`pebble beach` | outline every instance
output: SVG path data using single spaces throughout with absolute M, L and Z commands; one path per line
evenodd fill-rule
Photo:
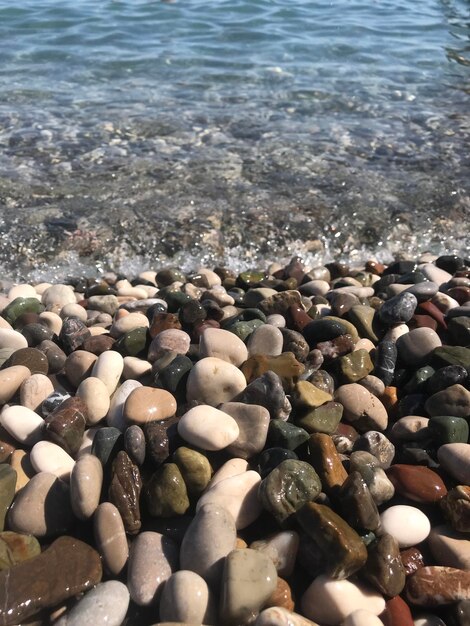
M 61 283 L 4 283 L 0 299 L 0 621 L 1 625 L 110 626 L 130 625 L 283 626 L 467 626 L 470 622 L 470 376 L 470 260 L 454 254 L 428 255 L 384 264 L 370 258 L 360 266 L 341 261 L 309 266 L 300 257 L 241 272 L 224 266 L 200 267 L 190 272 L 166 265 L 128 276 L 105 271 L 99 279 L 71 278 Z

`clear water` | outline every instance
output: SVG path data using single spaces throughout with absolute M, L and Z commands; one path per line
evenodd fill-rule
M 359 259 L 370 254 L 380 258 L 446 249 L 467 253 L 470 220 L 469 181 L 470 5 L 467 0 L 205 0 L 150 1 L 68 0 L 0 0 L 0 263 L 5 274 L 14 278 L 38 275 L 47 268 L 58 274 L 107 267 L 127 269 L 173 260 L 185 264 L 219 261 L 246 266 L 296 253 L 321 259 L 340 255 Z

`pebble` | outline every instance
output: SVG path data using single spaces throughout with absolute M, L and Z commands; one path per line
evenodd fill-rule
M 44 420 L 36 413 L 31 409 L 18 405 L 14 405 L 10 406 L 6 405 L 0 413 L 0 423 L 11 436 L 18 442 L 28 446 L 34 446 L 42 437 L 44 426 Z
M 89 519 L 93 515 L 99 504 L 103 479 L 103 472 L 102 465 L 97 457 L 91 454 L 85 454 L 76 461 L 70 477 L 70 491 L 72 510 L 77 518 L 83 520 Z
M 266 324 L 255 329 L 248 339 L 247 346 L 249 356 L 259 355 L 274 356 L 278 356 L 283 352 L 284 338 L 283 334 L 277 327 L 270 324 Z
M 98 626 L 120 626 L 123 622 L 127 612 L 130 597 L 127 588 L 122 582 L 113 580 L 100 583 L 90 591 L 85 594 L 73 608 L 55 622 L 56 626 L 81 626 L 87 623 L 92 623 Z
M 163 420 L 173 416 L 176 412 L 176 401 L 173 395 L 166 390 L 140 385 L 130 385 L 125 389 L 134 386 L 125 400 L 123 411 L 123 416 L 128 423 L 140 425 L 149 422 Z M 126 381 L 133 384 L 136 381 Z M 124 387 L 125 383 L 120 387 Z
M 262 611 L 254 622 L 255 626 L 318 626 L 317 624 L 297 613 L 292 612 L 282 607 L 271 607 Z
M 445 485 L 440 476 L 434 471 L 427 467 L 401 464 L 395 464 L 386 471 L 387 475 L 394 486 L 397 493 L 415 502 L 428 503 L 434 503 L 438 501 L 448 493 Z
M 124 368 L 124 364 L 123 357 L 118 352 L 111 350 L 101 353 L 94 363 L 91 373 L 91 377 L 95 377 L 101 380 L 104 384 L 110 397 L 113 394 L 117 387 Z
M 138 388 L 142 387 L 142 383 L 132 379 L 129 379 L 122 383 L 117 389 L 111 398 L 109 411 L 106 417 L 106 422 L 108 426 L 118 428 L 122 432 L 126 429 L 128 425 L 124 410 L 126 402 L 131 392 Z
M 408 579 L 406 587 L 406 595 L 408 599 L 412 604 L 429 608 L 453 603 L 463 600 L 470 600 L 470 571 L 450 567 L 434 566 L 426 566 L 421 568 Z
M 224 402 L 228 402 L 232 400 L 238 400 L 237 395 L 244 391 L 247 385 L 246 379 L 243 373 L 234 365 L 216 357 L 205 357 L 198 361 L 191 370 L 187 382 L 187 398 L 188 402 L 197 402 L 201 404 L 207 404 L 215 407 Z
M 147 606 L 158 602 L 164 584 L 176 569 L 178 562 L 178 546 L 169 538 L 159 533 L 147 531 L 139 534 L 133 542 L 130 549 L 127 578 L 127 586 L 132 600 L 139 606 Z
M 36 443 L 32 448 L 30 454 L 30 461 L 36 472 L 46 472 L 54 475 L 68 482 L 75 463 L 74 459 L 61 447 L 51 442 L 43 440 Z
M 190 336 L 185 331 L 173 328 L 161 331 L 152 341 L 149 348 L 147 357 L 148 361 L 152 363 L 169 352 L 174 352 L 185 355 L 188 351 L 190 346 Z
M 470 391 L 458 383 L 450 386 L 443 390 L 433 394 L 427 400 L 425 406 L 426 411 L 430 416 L 443 415 L 448 415 L 456 417 L 468 417 L 470 414 Z
M 248 358 L 248 352 L 247 347 L 243 341 L 233 333 L 226 330 L 214 328 L 206 328 L 201 336 L 199 346 L 199 354 L 201 358 L 211 357 L 220 359 L 238 367 Z
M 128 544 L 124 526 L 120 513 L 116 506 L 109 502 L 102 502 L 96 509 L 93 516 L 93 526 L 95 539 L 98 550 L 103 560 L 105 570 L 112 575 L 117 576 L 122 572 L 127 563 L 129 552 Z
M 362 609 L 376 616 L 380 615 L 385 608 L 385 601 L 382 595 L 365 585 L 347 580 L 335 580 L 323 575 L 317 577 L 306 590 L 301 599 L 302 612 L 309 619 L 317 621 L 326 626 L 336 626 L 341 623 L 353 612 Z
M 452 567 L 457 569 L 470 570 L 470 542 L 465 534 L 457 532 L 448 526 L 443 525 L 433 527 L 427 539 L 427 543 L 435 560 L 438 565 Z
M 54 392 L 54 388 L 50 378 L 43 374 L 37 373 L 24 380 L 20 387 L 20 404 L 26 408 L 36 411 L 40 408 L 45 399 Z
M 423 327 L 413 329 L 399 338 L 396 343 L 399 357 L 404 365 L 409 368 L 415 368 L 423 365 L 427 363 L 435 348 L 443 345 L 439 336 L 433 329 Z
M 278 575 L 285 578 L 291 576 L 293 572 L 299 547 L 299 534 L 295 531 L 282 531 L 263 539 L 257 540 L 250 544 L 249 548 L 260 551 L 267 555 L 273 562 L 276 568 Z
M 386 409 L 380 400 L 359 384 L 355 383 L 341 385 L 335 393 L 334 399 L 344 406 L 344 418 L 352 423 L 360 431 L 366 432 L 369 430 L 375 430 L 382 431 L 386 429 L 388 424 L 388 417 Z
M 221 450 L 236 441 L 240 433 L 239 427 L 237 421 L 227 413 L 208 405 L 201 404 L 191 409 L 183 415 L 178 423 L 178 432 L 183 439 L 189 443 L 204 450 L 212 451 Z
M 416 507 L 405 505 L 395 505 L 390 507 L 380 515 L 382 532 L 392 535 L 397 541 L 401 548 L 406 548 L 416 545 L 427 538 L 431 529 L 430 521 L 426 515 Z
M 228 453 L 236 457 L 248 459 L 261 452 L 265 446 L 270 422 L 270 416 L 268 410 L 264 407 L 257 405 L 248 405 L 243 403 L 233 402 L 221 404 L 219 408 L 234 419 L 239 429 L 239 433 L 237 437 L 228 447 Z
M 10 401 L 25 380 L 31 376 L 31 371 L 26 366 L 20 365 L 16 365 L 0 370 L 0 404 L 4 404 Z
M 451 443 L 440 446 L 437 453 L 438 459 L 442 467 L 455 479 L 465 485 L 470 485 L 470 444 L 464 443 Z

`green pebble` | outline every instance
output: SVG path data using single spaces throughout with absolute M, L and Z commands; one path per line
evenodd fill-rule
M 458 346 L 470 346 L 470 317 L 464 316 L 460 316 L 449 319 L 451 320 L 448 323 L 448 332 L 452 342 Z
M 296 418 L 295 421 L 297 425 L 303 428 L 309 433 L 314 433 L 318 432 L 322 433 L 331 434 L 335 432 L 343 414 L 343 406 L 339 403 L 334 401 L 330 401 L 317 408 L 311 410 Z
M 428 365 L 420 368 L 415 372 L 413 374 L 410 379 L 403 388 L 403 391 L 406 395 L 416 393 L 423 393 L 425 390 L 427 382 L 432 376 L 435 372 L 434 368 Z
M 258 496 L 263 508 L 270 512 L 280 524 L 284 522 L 307 502 L 314 500 L 321 492 L 321 482 L 319 476 L 309 463 L 298 460 L 286 460 L 276 467 L 260 484 Z
M 167 292 L 162 294 L 161 291 L 157 294 L 161 297 L 167 302 L 168 308 L 168 313 L 175 313 L 185 304 L 193 299 L 192 297 L 179 290 L 178 291 L 168 290 Z
M 119 352 L 123 357 L 128 356 L 135 356 L 146 357 L 148 344 L 148 335 L 147 328 L 143 327 L 139 327 L 128 332 L 121 336 L 113 345 L 113 349 Z
M 11 466 L 7 464 L 1 464 L 0 467 L 0 533 L 4 528 L 4 524 L 6 515 L 14 497 L 17 478 L 17 474 L 15 470 L 11 468 Z
M 374 367 L 368 351 L 364 349 L 360 349 L 352 352 L 337 359 L 337 365 L 339 373 L 343 383 L 354 383 L 364 378 L 373 371 Z
M 9 531 L 0 532 L 0 570 L 8 569 L 16 564 L 34 557 L 41 553 L 41 548 L 37 539 L 31 535 L 27 535 Z
M 261 326 L 265 323 L 258 319 L 254 319 L 246 322 L 243 321 L 237 322 L 233 324 L 229 327 L 227 329 L 238 337 L 243 341 L 245 341 L 257 327 Z
M 304 429 L 294 425 L 294 424 L 277 419 L 271 419 L 269 425 L 267 440 L 268 447 L 279 447 L 290 450 L 294 450 L 309 439 L 309 433 Z
M 246 290 L 251 287 L 257 286 L 266 278 L 266 274 L 264 272 L 256 270 L 250 270 L 239 274 L 236 280 L 237 286 L 242 288 Z
M 437 361 L 439 367 L 450 365 L 461 365 L 467 369 L 470 368 L 470 348 L 459 346 L 451 346 L 448 345 L 435 348 L 433 352 L 433 360 Z
M 160 466 L 152 476 L 146 487 L 145 493 L 148 510 L 151 516 L 158 517 L 172 517 L 176 515 L 183 515 L 188 509 L 190 505 L 186 486 L 179 468 L 175 463 L 167 463 Z
M 190 496 L 198 497 L 204 490 L 207 486 L 212 476 L 212 468 L 210 463 L 205 455 L 188 447 L 182 446 L 176 450 L 173 456 L 173 460 L 179 468 L 188 492 Z
M 179 282 L 186 283 L 186 278 L 184 274 L 176 268 L 165 268 L 156 273 L 156 281 L 160 289 L 169 286 L 175 282 Z
M 369 339 L 376 344 L 378 341 L 378 337 L 374 329 L 375 309 L 369 306 L 361 305 L 353 305 L 346 315 L 348 319 L 355 327 L 360 337 Z
M 45 308 L 37 298 L 28 298 L 18 297 L 5 307 L 2 312 L 2 317 L 14 327 L 17 318 L 24 313 L 39 313 L 43 312 Z
M 436 441 L 440 445 L 451 443 L 467 443 L 469 436 L 469 426 L 467 421 L 465 418 L 450 416 L 435 416 L 430 418 L 428 425 L 429 430 Z

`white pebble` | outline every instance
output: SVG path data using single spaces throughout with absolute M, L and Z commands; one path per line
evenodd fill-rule
M 66 453 L 64 449 L 54 443 L 47 441 L 40 441 L 35 444 L 31 450 L 30 457 L 31 463 L 36 472 L 46 472 L 52 474 L 64 480 L 68 481 L 75 463 L 74 459 Z
M 183 415 L 178 423 L 178 432 L 183 439 L 189 443 L 204 450 L 211 451 L 221 450 L 235 441 L 239 435 L 239 428 L 237 423 L 230 415 L 211 406 L 207 405 L 198 405 L 187 412 Z
M 382 533 L 387 533 L 393 536 L 397 541 L 400 548 L 407 548 L 418 544 L 426 539 L 430 532 L 431 528 L 429 518 L 416 507 L 405 505 L 396 505 L 389 508 L 380 515 Z

